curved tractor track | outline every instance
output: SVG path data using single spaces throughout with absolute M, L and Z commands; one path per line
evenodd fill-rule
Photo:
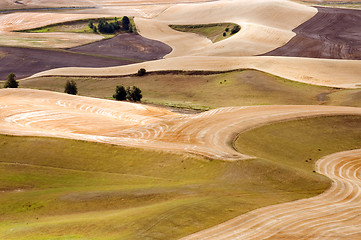
M 240 132 L 274 122 L 309 117 L 328 115 L 361 115 L 361 108 L 329 106 L 312 106 L 300 105 L 237 107 L 221 108 L 194 115 L 184 115 L 153 107 L 130 103 L 90 98 L 45 91 L 25 89 L 0 89 L 0 133 L 5 134 L 28 136 L 49 136 L 123 145 L 193 153 L 216 159 L 231 161 L 253 158 L 242 154 L 233 149 L 232 142 Z M 316 162 L 318 172 L 327 176 L 334 180 L 332 187 L 324 193 L 314 198 L 261 208 L 209 229 L 190 236 L 184 239 L 302 239 L 316 239 L 346 237 L 350 239 L 360 237 L 361 228 L 357 224 L 361 219 L 360 196 L 361 174 L 361 150 L 331 155 Z
M 341 152 L 329 155 L 317 161 L 316 166 L 317 172 L 333 179 L 332 187 L 322 194 L 312 198 L 261 208 L 240 216 L 217 226 L 184 238 L 182 240 L 199 239 L 243 239 L 247 240 L 256 239 L 361 239 L 361 176 L 360 172 L 361 166 L 361 149 L 351 151 Z
M 45 136 L 52 136 L 116 144 L 121 145 L 180 151 L 199 154 L 209 158 L 233 161 L 250 157 L 237 152 L 232 146 L 233 140 L 240 132 L 273 122 L 281 121 L 305 117 L 328 115 L 357 115 L 361 115 L 361 108 L 326 106 L 295 106 L 289 105 L 279 106 L 230 107 L 217 109 L 194 115 L 182 115 L 158 108 L 136 104 L 83 97 L 44 91 L 25 89 L 1 89 L 0 94 L 0 132 L 7 134 Z

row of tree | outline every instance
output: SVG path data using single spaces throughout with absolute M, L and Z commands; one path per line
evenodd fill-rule
M 121 85 L 117 85 L 115 90 L 115 94 L 112 96 L 117 100 L 128 100 L 134 102 L 140 102 L 142 98 L 142 94 L 140 89 L 139 88 L 135 86 L 129 87 L 129 86 L 125 88 L 125 87 Z M 64 89 L 64 93 L 75 95 L 78 93 L 77 83 L 73 80 L 68 80 L 65 85 Z M 14 73 L 10 73 L 7 77 L 7 80 L 5 81 L 4 88 L 18 88 L 18 83 L 16 80 L 16 76 Z
M 141 90 L 137 87 L 135 86 L 129 87 L 129 86 L 125 88 L 125 87 L 121 85 L 117 85 L 115 90 L 115 94 L 113 96 L 114 99 L 119 100 L 121 101 L 126 100 L 134 102 L 140 102 L 142 98 Z M 76 95 L 78 92 L 77 86 L 75 81 L 73 80 L 68 80 L 65 85 L 65 87 L 64 92 L 70 94 Z
M 123 100 L 128 100 L 134 102 L 138 102 L 141 100 L 142 96 L 141 91 L 138 87 L 134 86 L 130 87 L 129 86 L 125 88 L 125 87 L 121 85 L 117 85 L 116 88 L 115 94 L 113 96 L 114 99 L 122 101 Z
M 127 32 L 134 32 L 130 23 L 130 19 L 126 16 L 124 16 L 121 21 L 121 25 L 119 22 L 117 18 L 115 16 L 114 21 L 115 22 L 109 22 L 104 18 L 100 19 L 97 27 L 93 22 L 93 20 L 90 20 L 88 25 L 95 33 L 98 32 L 106 34 L 111 34 L 116 32 L 120 30 Z

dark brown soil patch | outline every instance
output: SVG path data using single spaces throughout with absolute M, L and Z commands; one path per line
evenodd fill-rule
M 113 38 L 82 46 L 67 50 L 61 50 L 43 49 L 0 46 L 0 80 L 4 80 L 9 73 L 14 72 L 18 79 L 30 76 L 36 73 L 54 68 L 67 67 L 107 67 L 125 65 L 144 61 L 148 60 L 159 59 L 171 51 L 170 47 L 160 42 L 144 38 L 139 35 L 133 34 L 122 34 Z
M 127 33 L 125 34 L 121 34 L 109 39 L 69 49 L 70 51 L 102 55 L 107 56 L 127 58 L 142 60 L 146 61 L 160 59 L 164 56 L 172 51 L 172 48 L 165 44 L 161 42 L 153 40 L 148 39 L 136 34 L 131 34 Z
M 0 79 L 6 79 L 6 77 L 10 72 L 14 72 L 18 78 L 23 78 L 39 72 L 55 68 L 64 67 L 106 67 L 129 64 L 137 62 L 136 60 L 119 59 L 99 56 L 92 56 L 84 54 L 74 53 L 68 51 L 58 50 L 50 50 L 29 48 L 11 47 L 4 47 L 0 46 L 0 52 L 2 52 L 4 57 L 0 59 Z
M 331 8 L 317 7 L 319 12 L 311 19 L 293 30 L 297 35 L 293 38 L 285 45 L 263 55 L 272 56 L 285 56 L 304 57 L 317 58 L 340 59 L 348 59 L 361 60 L 361 10 Z

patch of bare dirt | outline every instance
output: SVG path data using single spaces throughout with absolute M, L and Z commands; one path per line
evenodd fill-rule
M 126 33 L 118 35 L 110 39 L 104 40 L 89 44 L 68 49 L 71 51 L 108 56 L 127 58 L 142 60 L 153 60 L 160 59 L 167 54 L 171 52 L 171 47 L 161 42 L 145 38 L 139 35 Z
M 318 13 L 308 21 L 293 30 L 297 35 L 289 41 L 286 45 L 269 52 L 263 55 L 270 56 L 284 56 L 303 57 L 316 58 L 339 59 L 344 59 L 361 60 L 361 33 L 360 29 L 361 17 L 361 10 L 331 8 L 317 7 Z

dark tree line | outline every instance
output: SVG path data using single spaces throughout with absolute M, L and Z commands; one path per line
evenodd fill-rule
M 97 27 L 93 22 L 93 20 L 90 20 L 88 25 L 93 31 L 94 32 L 99 32 L 105 34 L 112 34 L 120 30 L 123 31 L 132 33 L 133 31 L 132 27 L 130 23 L 130 19 L 126 16 L 124 16 L 121 21 L 121 25 L 119 22 L 117 18 L 115 16 L 114 21 L 115 22 L 109 22 L 104 18 L 100 19 Z
M 138 102 L 141 100 L 142 96 L 141 91 L 138 87 L 134 86 L 125 88 L 125 87 L 121 85 L 117 85 L 119 86 L 116 86 L 116 91 L 114 95 L 113 96 L 116 100 L 120 100 L 120 101 L 124 100 L 128 100 L 134 102 Z

